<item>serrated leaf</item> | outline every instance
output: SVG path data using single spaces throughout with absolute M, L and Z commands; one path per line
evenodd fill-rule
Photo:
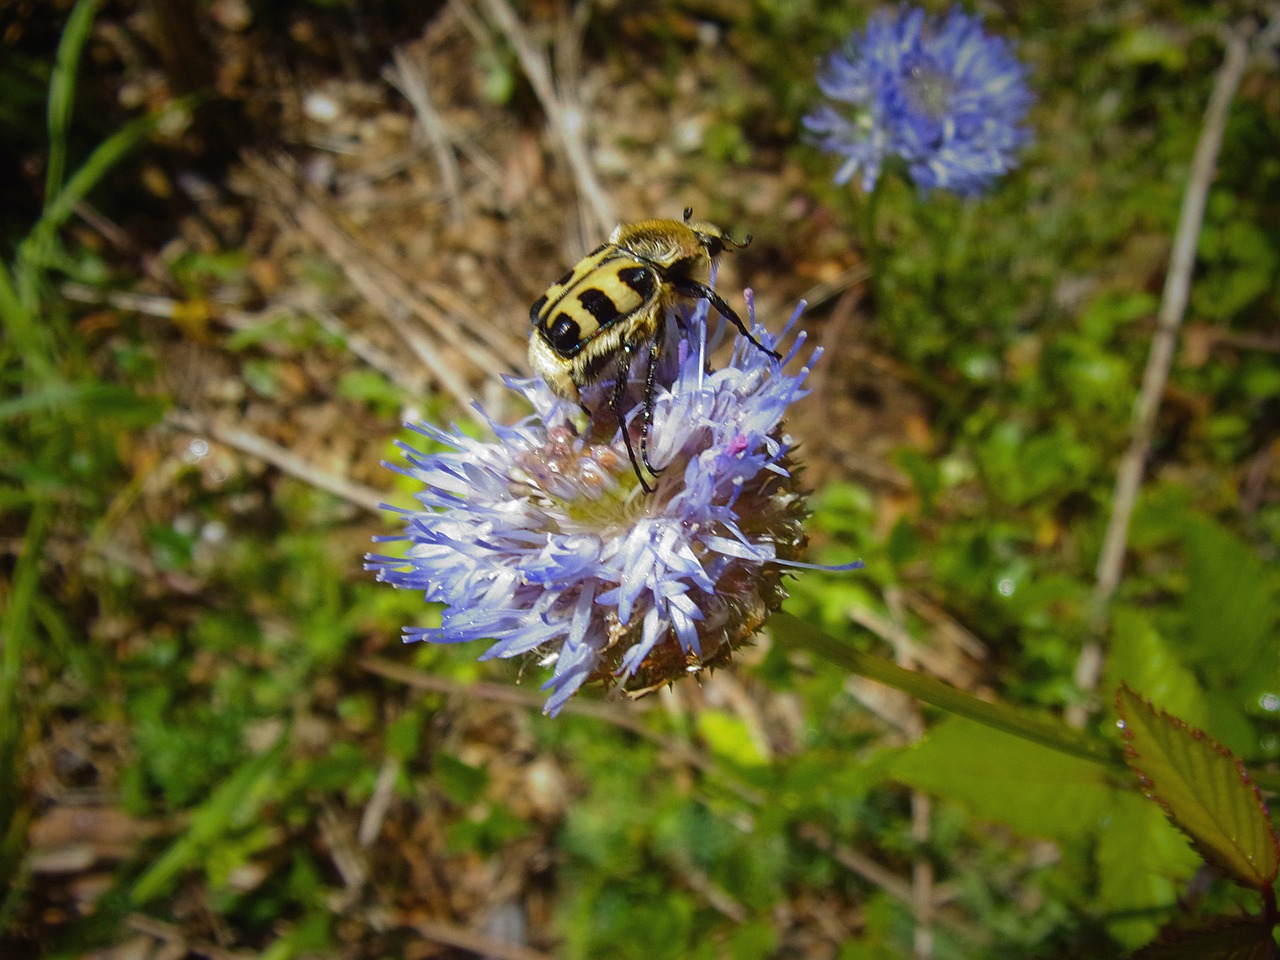
M 1269 926 L 1258 922 L 1218 925 L 1200 930 L 1182 933 L 1167 941 L 1149 945 L 1131 956 L 1130 960 L 1274 960 L 1276 953 L 1275 943 Z
M 1126 948 L 1135 949 L 1154 938 L 1172 908 L 1185 881 L 1194 875 L 1201 862 L 1183 834 L 1172 825 L 1157 806 L 1134 794 L 1116 792 L 1099 834 L 1096 856 L 1099 874 L 1098 909 L 1109 914 L 1106 924 L 1108 932 Z
M 1171 649 L 1145 612 L 1126 607 L 1117 607 L 1114 612 L 1112 638 L 1107 660 L 1105 689 L 1116 689 L 1123 683 L 1134 689 L 1142 690 L 1146 695 L 1189 723 L 1199 726 L 1207 725 L 1209 712 L 1205 696 L 1194 674 Z
M 1231 681 L 1243 684 L 1246 693 L 1257 693 L 1280 678 L 1280 649 L 1275 642 L 1276 612 L 1274 584 L 1269 570 L 1253 548 L 1213 522 L 1194 517 L 1186 523 L 1188 590 L 1185 599 L 1189 643 L 1187 649 L 1198 654 L 1206 666 Z
M 1024 835 L 1070 840 L 1090 836 L 1109 808 L 1113 792 L 1107 785 L 1105 768 L 965 719 L 951 718 L 939 724 L 921 741 L 889 762 L 889 775 L 916 788 L 960 801 L 979 817 L 1007 824 Z
M 1125 685 L 1121 685 L 1116 700 L 1126 742 L 1126 761 L 1141 781 L 1145 794 L 1163 807 L 1173 823 L 1185 832 L 1202 855 L 1242 885 L 1262 889 L 1274 882 L 1280 869 L 1280 845 L 1261 796 L 1241 762 L 1220 743 L 1149 703 Z

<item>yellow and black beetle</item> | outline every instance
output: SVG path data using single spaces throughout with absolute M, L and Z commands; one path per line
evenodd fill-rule
M 655 365 L 666 337 L 666 319 L 676 302 L 705 300 L 755 346 L 776 360 L 781 355 L 759 343 L 729 304 L 707 285 L 711 262 L 723 251 L 747 246 L 750 235 L 739 244 L 714 224 L 691 221 L 692 209 L 685 209 L 683 221 L 655 218 L 617 226 L 606 243 L 592 251 L 550 288 L 531 308 L 532 333 L 528 357 L 534 370 L 557 395 L 582 403 L 580 390 L 615 366 L 616 378 L 611 401 L 633 467 L 644 491 L 652 493 L 640 465 L 656 476 L 659 472 L 648 460 L 647 441 L 654 410 Z M 649 348 L 643 399 L 643 420 L 638 461 L 625 422 L 624 402 L 632 360 L 645 343 Z

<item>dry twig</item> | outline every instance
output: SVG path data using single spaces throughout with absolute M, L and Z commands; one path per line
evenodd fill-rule
M 1225 59 L 1217 74 L 1183 198 L 1155 332 L 1131 422 L 1129 444 L 1118 469 L 1109 520 L 1096 571 L 1096 581 L 1092 599 L 1095 635 L 1083 645 L 1073 677 L 1079 689 L 1090 694 L 1096 689 L 1102 670 L 1102 643 L 1098 636 L 1104 628 L 1108 607 L 1121 578 L 1129 527 L 1139 492 L 1159 410 L 1187 303 L 1208 190 L 1214 173 L 1230 106 L 1250 58 L 1248 36 L 1241 28 L 1227 34 Z M 1082 702 L 1068 708 L 1066 719 L 1073 727 L 1083 727 L 1090 709 Z
M 389 322 L 393 329 L 432 375 L 464 408 L 469 408 L 474 393 L 441 346 L 448 345 L 470 360 L 480 372 L 500 371 L 510 365 L 494 347 L 503 335 L 497 324 L 483 324 L 469 314 L 459 321 L 422 296 L 388 264 L 388 257 L 376 255 L 371 241 L 357 234 L 299 188 L 285 167 L 260 157 L 249 157 L 247 165 L 274 195 L 277 215 L 299 225 L 345 273 L 362 297 Z M 407 320 L 414 315 L 430 330 L 435 340 L 423 336 Z M 489 339 L 484 344 L 470 338 L 463 330 Z
M 506 0 L 482 0 L 490 16 L 507 38 L 547 116 L 553 139 L 572 171 L 579 195 L 581 220 L 581 247 L 586 249 L 612 228 L 615 218 L 611 205 L 594 171 L 585 142 L 586 116 L 574 93 L 575 85 L 566 77 L 554 78 L 546 54 L 536 47 Z M 569 21 L 563 24 L 559 41 L 560 52 L 557 58 L 560 65 L 576 65 L 576 59 L 567 47 L 576 43 L 581 31 L 580 24 L 587 8 L 580 4 Z
M 404 46 L 393 52 L 394 65 L 383 70 L 383 77 L 410 101 L 438 166 L 448 201 L 451 221 L 456 225 L 465 221 L 465 212 L 462 201 L 462 178 L 449 136 L 443 121 L 432 100 L 425 69 L 420 66 Z
M 555 960 L 551 955 L 517 944 L 508 943 L 478 934 L 464 927 L 437 921 L 421 920 L 404 924 L 415 930 L 426 939 L 460 949 L 489 960 Z
M 362 816 L 357 836 L 360 846 L 366 848 L 372 845 L 377 838 L 394 794 L 395 783 L 401 769 L 401 762 L 388 755 L 384 760 L 379 772 L 374 789 Z
M 166 420 L 170 426 L 198 435 L 210 437 L 220 443 L 261 460 L 310 485 L 333 494 L 357 506 L 375 513 L 381 513 L 381 505 L 385 500 L 385 495 L 376 490 L 325 470 L 252 431 L 225 425 L 191 411 L 174 410 L 167 414 Z
M 214 960 L 245 960 L 254 954 L 224 949 L 216 944 L 205 940 L 190 939 L 177 925 L 165 922 L 142 913 L 134 913 L 127 918 L 126 923 L 129 928 L 166 945 L 173 950 L 176 956 L 184 957 L 193 955 Z

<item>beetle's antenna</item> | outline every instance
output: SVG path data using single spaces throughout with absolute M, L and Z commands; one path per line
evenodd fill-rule
M 722 297 L 708 286 L 698 281 L 689 279 L 672 284 L 680 294 L 693 298 L 705 299 L 722 317 L 731 322 L 752 345 L 775 360 L 781 361 L 782 357 L 778 352 L 765 346 L 755 338 L 738 315 Z

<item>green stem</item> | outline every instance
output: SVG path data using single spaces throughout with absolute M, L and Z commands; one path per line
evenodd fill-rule
M 870 269 L 870 281 L 876 300 L 876 309 L 881 312 L 887 312 L 888 307 L 882 286 L 885 275 L 884 251 L 879 242 L 876 223 L 880 198 L 882 191 L 882 179 L 877 181 L 870 193 L 855 198 L 861 222 L 860 226 L 864 239 L 865 258 Z
M 1066 754 L 1098 763 L 1123 772 L 1126 768 L 1118 749 L 1105 741 L 1072 729 L 1058 722 L 1040 717 L 1004 704 L 986 702 L 927 675 L 900 667 L 884 659 L 864 653 L 790 614 L 779 611 L 770 620 L 776 636 L 782 641 L 804 649 L 855 674 L 886 685 L 947 711 Z

